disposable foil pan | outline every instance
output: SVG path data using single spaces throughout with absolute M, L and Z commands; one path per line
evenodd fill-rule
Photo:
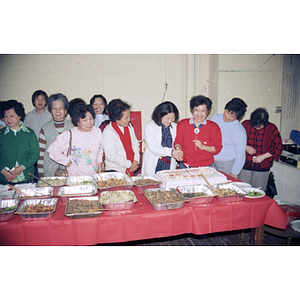
M 13 218 L 14 217 L 14 213 L 17 209 L 19 203 L 19 199 L 11 199 L 7 200 L 0 200 L 0 221 L 7 221 Z
M 50 199 L 28 199 L 22 202 L 18 209 L 16 213 L 20 216 L 22 220 L 27 221 L 42 221 L 50 219 L 53 215 L 54 211 L 55 212 L 58 199 L 56 198 L 52 198 Z M 54 205 L 53 206 L 53 210 L 49 212 L 25 213 L 26 205 L 27 207 L 31 204 L 35 205 L 40 204 L 42 204 L 46 206 Z
M 131 177 L 134 186 L 135 186 L 138 191 L 142 191 L 146 189 L 156 188 L 160 188 L 163 183 L 160 181 L 154 176 L 150 176 L 137 175 L 139 176 Z M 148 180 L 155 181 L 155 183 L 151 183 L 147 184 L 147 183 L 141 185 L 136 183 L 140 180 Z
M 218 184 L 211 186 L 214 188 L 214 192 L 217 194 L 221 189 L 229 189 L 239 194 L 240 195 L 224 195 L 226 196 L 221 195 L 217 195 L 217 200 L 221 202 L 227 202 L 225 203 L 234 202 L 239 202 L 243 200 L 246 194 L 244 191 L 233 183 L 228 183 L 224 184 Z
M 45 187 L 26 188 L 19 188 L 19 189 L 23 194 L 21 194 L 20 192 L 16 192 L 15 197 L 21 199 L 19 200 L 27 199 L 28 197 L 24 195 L 25 194 L 29 196 L 31 198 L 49 198 L 53 196 L 54 194 L 54 187 L 45 186 Z
M 94 180 L 93 176 L 72 176 L 67 178 L 67 185 L 95 185 L 95 178 Z
M 101 191 L 125 190 L 129 190 L 133 187 L 133 183 L 131 179 L 126 174 L 117 172 L 109 172 L 105 173 L 102 173 L 93 175 L 94 179 L 95 178 L 98 189 Z M 123 185 L 106 185 L 110 182 L 112 184 L 114 179 L 123 179 L 126 183 Z
M 67 177 L 41 177 L 39 181 L 37 182 L 36 186 L 39 187 L 45 186 L 49 186 L 44 182 L 47 182 L 50 186 L 55 187 L 58 187 L 66 185 L 67 179 Z M 44 180 L 42 181 L 40 180 Z
M 17 198 L 15 197 L 16 191 L 14 190 L 4 190 L 0 192 L 0 198 L 3 200 L 7 200 Z
M 103 213 L 102 205 L 101 204 L 98 196 L 92 196 L 90 197 L 76 197 L 68 198 L 66 202 L 65 213 L 65 215 L 71 219 L 91 218 L 95 217 L 99 217 L 101 213 Z M 83 209 L 87 207 L 88 206 L 84 206 L 84 208 L 80 209 L 80 206 L 75 207 L 78 209 L 73 209 L 72 201 L 73 203 L 77 200 L 84 201 L 85 201 L 90 204 L 90 208 L 89 206 L 90 212 L 87 208 L 87 210 Z
M 184 198 L 176 189 L 170 188 L 158 188 L 154 189 L 147 189 L 143 191 L 143 193 L 155 210 L 161 210 L 178 209 L 183 207 L 186 200 Z M 169 192 L 173 194 L 173 192 L 175 197 L 180 201 L 172 202 L 172 199 L 170 199 L 170 202 L 166 203 L 156 203 L 152 202 L 150 198 L 148 193 L 151 192 L 156 193 L 160 191 L 161 192 Z
M 183 196 L 186 200 L 189 200 L 189 203 L 193 205 L 198 205 L 203 204 L 210 203 L 215 195 L 208 186 L 204 185 L 190 185 L 186 186 L 178 186 L 177 189 Z M 207 195 L 201 196 L 196 196 L 198 195 L 192 196 L 197 193 L 204 193 Z M 185 195 L 187 194 L 191 194 L 189 196 Z
M 132 209 L 135 204 L 137 201 L 137 199 L 133 191 L 129 190 L 117 190 L 115 191 L 107 191 L 101 192 L 100 197 L 100 201 L 103 207 L 104 208 L 110 210 L 125 210 Z M 129 201 L 124 201 L 127 200 Z
M 57 195 L 58 196 L 64 201 L 65 201 L 70 197 L 87 196 L 91 196 L 96 194 L 97 193 L 97 189 L 95 185 L 79 185 L 75 186 L 64 186 L 59 188 Z

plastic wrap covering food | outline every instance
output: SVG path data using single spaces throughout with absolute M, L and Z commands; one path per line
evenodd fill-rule
M 143 191 L 143 193 L 155 210 L 163 210 L 174 209 L 178 209 L 183 207 L 186 200 L 185 199 L 180 193 L 175 190 L 177 189 L 169 188 L 157 188 L 155 189 L 147 189 Z
M 67 179 L 67 177 L 41 177 L 39 181 L 38 181 L 36 185 L 37 187 L 46 186 L 58 187 L 66 185 Z
M 136 188 L 138 191 L 142 191 L 146 189 L 156 188 L 160 188 L 162 184 L 162 181 L 158 180 L 155 176 L 150 176 L 137 175 L 139 176 L 131 177 L 133 184 Z
M 229 203 L 230 202 L 238 202 L 243 200 L 246 194 L 243 190 L 234 184 L 232 183 L 229 183 L 225 184 L 221 184 L 213 185 L 214 193 L 218 195 L 217 196 L 218 201 L 223 202 Z
M 287 225 L 291 223 L 294 220 L 300 216 L 300 208 L 296 206 L 291 204 L 292 205 L 279 205 L 279 206 L 285 213 L 287 217 Z
M 0 197 L 2 200 L 6 200 L 13 199 L 15 198 L 16 192 L 15 190 L 3 190 L 1 191 L 0 192 Z
M 109 191 L 118 190 L 129 190 L 133 187 L 133 183 L 131 179 L 125 174 L 117 172 L 108 172 L 106 173 L 102 173 L 93 175 L 96 181 L 97 186 L 100 191 L 106 191 L 111 190 Z
M 103 206 L 103 208 L 110 210 L 127 210 L 133 208 L 133 207 L 137 201 L 137 199 L 133 191 L 127 190 L 120 190 L 118 191 L 107 191 L 101 192 L 100 197 L 100 201 Z
M 95 178 L 94 180 L 93 176 L 72 176 L 67 178 L 67 185 L 95 185 Z
M 28 199 L 22 202 L 18 209 L 16 213 L 20 216 L 22 220 L 27 221 L 42 221 L 50 219 L 52 217 L 54 212 L 55 212 L 58 199 L 56 198 L 52 198 L 50 199 Z
M 17 192 L 15 195 L 15 197 L 19 198 L 21 200 L 29 198 L 49 198 L 53 196 L 54 194 L 54 187 L 45 186 L 45 187 L 26 188 L 19 188 L 19 190 L 23 193 Z
M 76 197 L 67 199 L 65 210 L 65 215 L 71 219 L 91 218 L 95 217 L 99 217 L 103 210 L 98 196 L 93 196 L 91 197 Z
M 7 200 L 0 200 L 0 221 L 7 221 L 13 218 L 14 217 L 14 213 L 17 209 L 19 203 L 19 199 L 11 199 Z
M 65 201 L 70 197 L 87 196 L 91 196 L 96 194 L 97 193 L 97 189 L 95 185 L 79 185 L 75 186 L 64 186 L 59 188 L 57 195 L 58 196 L 64 201 Z
M 204 185 L 189 185 L 187 186 L 181 186 L 177 187 L 177 189 L 183 196 L 186 200 L 189 200 L 189 203 L 193 205 L 199 205 L 203 204 L 210 203 L 215 195 L 208 186 Z

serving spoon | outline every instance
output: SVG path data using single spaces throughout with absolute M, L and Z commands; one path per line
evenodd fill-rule
M 52 185 L 47 182 L 36 176 L 31 174 L 32 173 L 29 173 L 27 174 L 43 182 L 49 186 L 50 186 Z

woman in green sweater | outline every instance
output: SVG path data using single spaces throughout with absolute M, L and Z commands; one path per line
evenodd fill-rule
M 39 157 L 39 146 L 37 138 L 33 130 L 25 126 L 23 122 L 25 116 L 25 112 L 23 104 L 15 100 L 8 100 L 3 107 L 4 113 L 4 120 L 7 126 L 1 129 L 0 130 L 0 168 L 1 172 L 0 177 L 0 184 L 32 183 L 34 181 L 32 177 L 27 174 L 29 173 L 34 174 L 34 165 L 37 161 Z

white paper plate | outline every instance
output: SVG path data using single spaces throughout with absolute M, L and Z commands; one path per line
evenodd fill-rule
M 244 182 L 231 182 L 240 188 L 251 188 L 252 187 L 251 184 Z
M 290 223 L 290 224 L 293 230 L 298 231 L 296 232 L 300 232 L 300 220 L 295 220 Z
M 247 194 L 246 193 L 245 197 L 250 198 L 261 198 L 265 196 L 265 192 L 263 190 L 256 188 L 249 187 L 251 188 L 242 188 L 242 190 L 244 190 Z M 249 192 L 253 192 L 255 191 L 260 193 L 263 195 L 257 196 L 249 196 L 247 195 Z

